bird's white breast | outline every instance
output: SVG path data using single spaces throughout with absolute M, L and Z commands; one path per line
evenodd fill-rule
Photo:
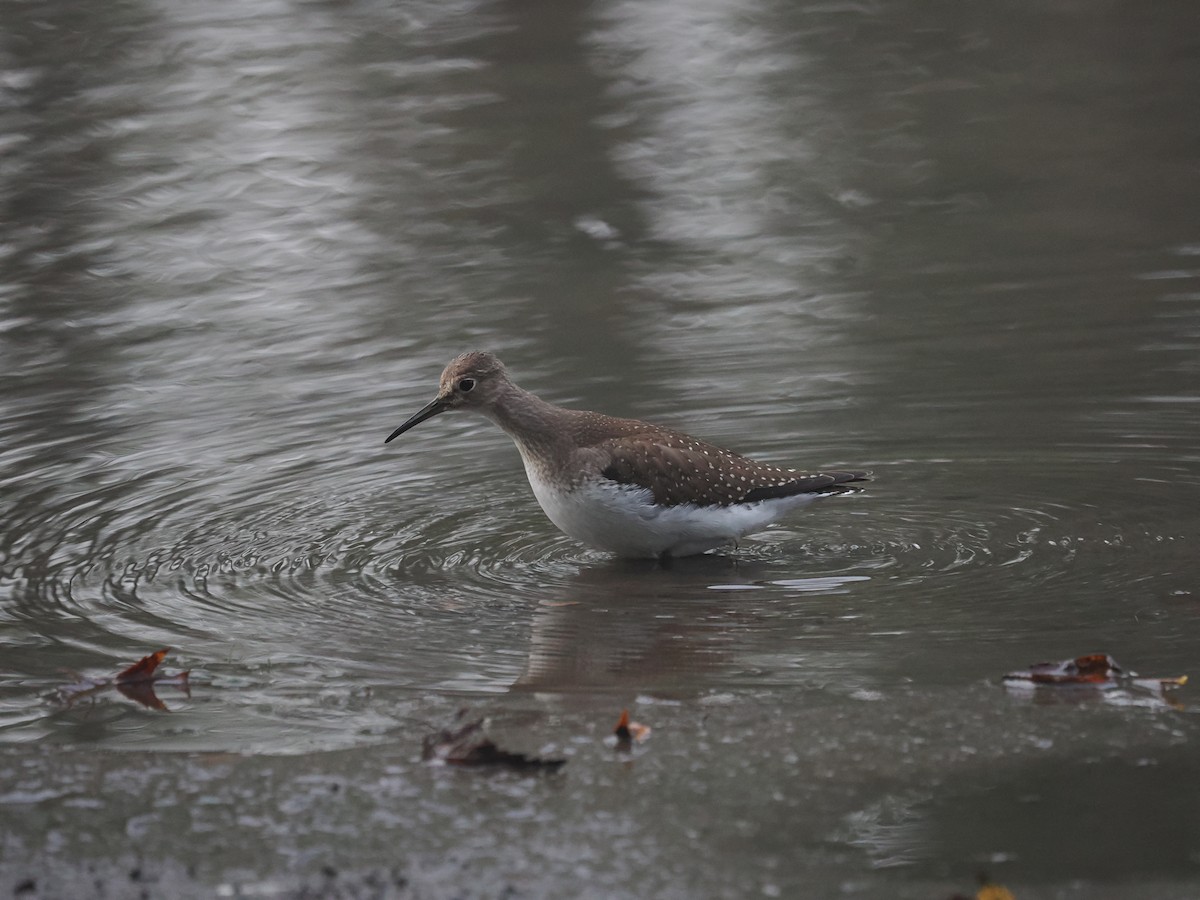
M 687 556 L 732 543 L 746 534 L 760 529 L 789 511 L 808 502 L 814 494 L 721 507 L 692 505 L 656 506 L 649 490 L 615 483 L 606 479 L 585 480 L 574 486 L 562 486 L 545 479 L 539 469 L 526 461 L 526 471 L 535 497 L 550 520 L 566 534 L 586 544 L 626 557 Z

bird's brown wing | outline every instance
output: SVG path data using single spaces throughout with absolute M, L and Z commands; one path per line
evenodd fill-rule
M 844 491 L 847 483 L 868 480 L 868 474 L 861 472 L 808 473 L 761 463 L 720 449 L 686 436 L 665 432 L 620 437 L 598 443 L 593 449 L 598 455 L 598 466 L 601 476 L 619 484 L 649 489 L 658 505 L 670 506 L 691 503 L 701 506 L 749 503 L 804 494 Z

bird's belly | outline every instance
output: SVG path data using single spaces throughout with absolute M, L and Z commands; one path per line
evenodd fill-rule
M 724 507 L 685 504 L 669 507 L 655 506 L 650 490 L 620 485 L 603 479 L 584 483 L 565 489 L 547 482 L 529 470 L 529 480 L 536 498 L 549 519 L 566 534 L 593 547 L 627 557 L 687 556 L 731 543 L 743 535 L 759 529 L 812 498 L 797 497 Z

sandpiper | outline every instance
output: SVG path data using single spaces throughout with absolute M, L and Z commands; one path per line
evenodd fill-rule
M 514 384 L 500 360 L 489 352 L 474 351 L 457 356 L 443 371 L 436 397 L 401 425 L 385 440 L 385 444 L 423 421 L 449 410 L 477 412 L 499 425 L 516 443 L 535 497 L 550 520 L 566 534 L 586 544 L 624 557 L 664 557 L 693 555 L 730 543 L 820 496 L 851 491 L 849 484 L 869 480 L 869 472 L 807 472 L 764 464 L 655 424 L 555 406 Z

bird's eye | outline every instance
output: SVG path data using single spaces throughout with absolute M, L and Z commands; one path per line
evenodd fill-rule
M 474 389 L 476 385 L 476 380 L 472 378 L 463 378 L 458 383 L 457 388 L 463 393 L 467 393 Z

